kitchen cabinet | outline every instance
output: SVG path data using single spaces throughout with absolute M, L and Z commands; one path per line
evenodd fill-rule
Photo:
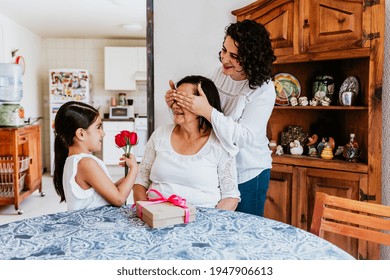
M 370 48 L 370 42 L 366 36 L 371 33 L 370 23 L 372 14 L 367 5 L 371 5 L 367 1 L 333 0 L 314 0 L 310 1 L 302 1 L 302 12 L 299 16 L 299 25 L 297 26 L 298 32 L 302 30 L 302 40 L 303 46 L 302 50 L 304 53 L 311 52 L 318 52 L 334 50 L 338 50 Z
M 297 167 L 297 173 L 299 177 L 297 181 L 295 198 L 296 206 L 294 207 L 297 211 L 292 219 L 292 224 L 309 231 L 311 224 L 313 214 L 315 194 L 317 192 L 322 192 L 336 196 L 357 200 L 363 200 L 364 196 L 367 192 L 367 173 L 349 172 L 330 170 L 324 171 L 320 169 L 308 168 L 301 168 Z M 366 246 L 367 242 L 363 241 L 360 242 L 356 239 L 334 234 L 328 234 L 324 237 L 329 241 L 346 251 L 356 258 L 365 259 L 369 257 L 379 259 L 379 249 L 376 256 L 366 250 Z
M 286 223 L 291 224 L 292 212 L 291 203 L 292 205 L 292 194 L 293 170 L 293 166 L 283 165 L 274 165 L 272 169 L 270 182 L 268 191 L 267 193 L 264 211 L 264 216 L 268 218 L 280 221 Z
M 140 72 L 144 73 L 146 70 L 146 47 L 105 47 L 104 51 L 105 53 L 105 90 L 136 90 L 136 81 Z
M 384 44 L 384 3 L 379 1 L 315 0 L 261 0 L 232 12 L 239 20 L 252 19 L 265 25 L 270 34 L 277 59 L 274 63 L 273 73 L 289 73 L 298 79 L 301 87 L 300 96 L 306 96 L 310 101 L 313 97 L 312 88 L 316 75 L 330 75 L 334 78 L 335 88 L 330 106 L 275 106 L 269 121 L 267 137 L 281 143 L 281 134 L 291 126 L 301 126 L 304 132 L 310 135 L 321 132 L 325 137 L 333 137 L 337 146 L 344 146 L 349 140 L 349 135 L 354 132 L 361 154 L 357 163 L 347 161 L 339 157 L 330 160 L 304 155 L 299 156 L 287 154 L 273 157 L 269 197 L 266 203 L 265 215 L 291 224 L 306 230 L 310 229 L 311 218 L 315 192 L 320 191 L 339 196 L 375 203 L 381 203 L 382 183 L 381 179 L 382 167 L 381 157 L 382 137 L 382 85 Z M 344 248 L 356 257 L 374 259 L 379 257 L 379 245 L 359 240 L 344 240 L 333 235 L 325 238 Z M 356 104 L 352 106 L 341 106 L 338 102 L 339 89 L 344 80 L 353 75 L 359 80 L 359 92 Z M 275 189 L 281 190 L 281 194 L 275 194 Z M 280 203 L 287 203 L 284 207 Z
M 105 133 L 103 140 L 102 157 L 103 162 L 107 165 L 118 165 L 120 158 L 124 153 L 123 149 L 116 146 L 115 141 L 115 136 L 123 130 L 134 131 L 135 127 L 134 122 L 129 120 L 117 121 L 108 120 L 104 119 L 103 122 L 103 129 Z
M 271 42 L 276 56 L 298 53 L 298 35 L 295 30 L 298 23 L 298 1 L 290 0 L 285 1 L 257 1 L 247 6 L 232 12 L 237 18 L 237 21 L 241 21 L 245 19 L 251 19 L 262 23 L 270 33 Z
M 41 196 L 45 195 L 42 190 L 42 169 L 41 146 L 41 129 L 40 125 L 31 125 L 17 128 L 0 128 L 0 187 L 0 205 L 14 204 L 15 208 L 19 214 L 24 213 L 19 204 L 38 188 Z M 7 168 L 12 166 L 12 172 Z M 25 161 L 27 157 L 28 162 Z
M 258 1 L 239 10 L 233 11 L 239 21 L 245 19 L 251 19 L 263 23 L 270 33 L 273 47 L 277 56 L 302 54 L 338 50 L 344 51 L 348 49 L 355 49 L 370 48 L 370 38 L 373 38 L 379 34 L 371 32 L 371 15 L 370 6 L 375 1 L 323 0 L 285 0 L 283 1 Z M 301 59 L 307 59 L 305 56 Z

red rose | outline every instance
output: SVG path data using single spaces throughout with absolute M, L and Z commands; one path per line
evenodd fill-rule
M 130 147 L 137 144 L 138 142 L 138 137 L 136 133 L 125 130 L 124 130 L 115 136 L 115 144 L 120 148 L 124 148 L 125 152 L 129 151 L 131 149 L 126 149 L 127 146 L 131 146 Z
M 121 136 L 125 139 L 127 138 L 130 139 L 131 135 L 133 132 L 131 132 L 127 130 L 124 130 L 120 132 Z
M 124 147 L 126 144 L 126 140 L 121 134 L 117 134 L 116 136 L 115 134 L 115 144 L 120 148 Z
M 118 147 L 123 149 L 126 157 L 129 157 L 130 155 L 131 148 L 132 146 L 137 144 L 138 142 L 138 137 L 136 133 L 125 130 L 124 130 L 119 133 L 120 134 L 115 135 L 115 143 Z M 128 173 L 128 167 L 129 166 L 125 165 L 125 177 Z
M 138 142 L 138 137 L 136 133 L 135 132 L 131 132 L 130 134 L 129 141 L 130 139 L 130 144 L 132 145 L 136 145 Z

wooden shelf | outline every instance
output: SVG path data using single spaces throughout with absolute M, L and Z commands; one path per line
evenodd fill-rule
M 327 52 L 311 53 L 307 53 L 288 55 L 278 57 L 274 64 L 278 64 L 295 63 L 313 61 L 318 61 L 339 60 L 340 58 L 344 59 L 359 58 L 370 57 L 370 48 L 363 48 L 361 49 L 345 50 L 341 50 L 336 52 L 332 51 Z
M 345 110 L 368 110 L 368 106 L 287 106 L 275 105 L 274 110 L 338 110 L 342 111 Z
M 327 160 L 317 157 L 313 157 L 302 155 L 293 155 L 285 154 L 280 156 L 276 155 L 273 155 L 273 163 L 280 164 L 299 166 L 312 168 L 329 169 L 342 171 L 364 173 L 368 173 L 368 165 L 363 163 L 356 163 L 338 159 Z

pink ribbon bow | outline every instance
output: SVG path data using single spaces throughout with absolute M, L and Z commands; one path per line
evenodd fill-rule
M 143 205 L 147 205 L 156 204 L 158 203 L 169 202 L 176 206 L 180 207 L 184 209 L 185 213 L 184 223 L 188 223 L 189 221 L 190 215 L 190 211 L 188 207 L 186 205 L 186 199 L 180 197 L 180 196 L 172 194 L 169 198 L 164 197 L 160 192 L 155 189 L 149 189 L 146 193 L 153 192 L 159 197 L 155 198 L 148 198 L 148 202 Z M 140 213 L 141 217 L 140 217 L 142 220 L 142 205 L 139 204 L 140 208 Z

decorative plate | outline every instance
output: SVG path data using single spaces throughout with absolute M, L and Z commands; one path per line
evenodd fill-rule
M 280 105 L 290 105 L 290 98 L 293 97 L 299 98 L 301 91 L 301 87 L 299 81 L 292 75 L 288 73 L 279 73 L 275 75 L 275 81 L 274 81 L 276 93 L 276 97 L 275 104 Z

